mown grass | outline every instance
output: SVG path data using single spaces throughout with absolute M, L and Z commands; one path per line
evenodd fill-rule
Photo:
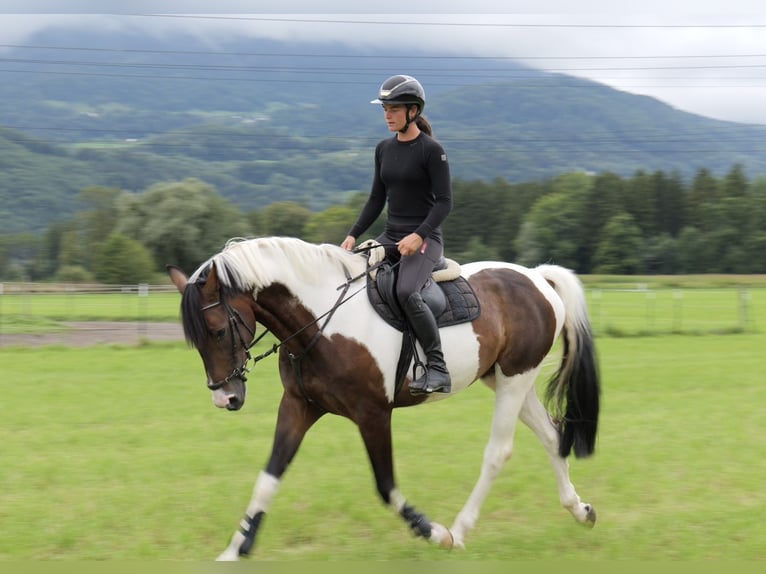
M 761 484 L 766 473 L 766 419 L 763 415 L 763 333 L 597 339 L 603 379 L 602 416 L 597 452 L 592 459 L 571 461 L 571 475 L 581 497 L 595 505 L 599 520 L 593 531 L 579 527 L 561 507 L 546 455 L 529 430 L 519 427 L 514 455 L 498 479 L 464 552 L 447 552 L 412 539 L 403 522 L 377 500 L 369 464 L 354 426 L 342 418 L 326 417 L 308 435 L 264 523 L 252 559 L 265 562 L 415 560 L 442 562 L 572 560 L 576 561 L 759 560 L 766 558 L 766 495 Z M 154 344 L 137 347 L 0 349 L 1 384 L 0 561 L 209 560 L 224 548 L 249 499 L 253 483 L 270 450 L 280 389 L 274 357 L 259 364 L 251 379 L 246 409 L 233 414 L 213 408 L 198 355 L 183 344 Z M 449 525 L 465 501 L 477 477 L 492 413 L 492 392 L 478 384 L 449 401 L 394 413 L 395 459 L 400 487 L 411 503 L 434 519 Z
M 598 280 L 586 279 L 586 291 L 594 331 L 597 335 L 620 336 L 641 336 L 665 334 L 716 334 L 759 331 L 766 325 L 766 288 L 756 279 L 747 280 L 748 276 L 689 276 L 672 278 L 677 286 L 665 286 L 663 281 L 652 283 L 646 278 L 605 277 Z M 179 295 L 174 292 L 152 292 L 146 298 L 133 293 L 101 294 L 69 292 L 65 293 L 31 293 L 0 296 L 0 334 L 35 333 L 66 329 L 65 321 L 108 321 L 171 322 L 179 320 Z
M 179 296 L 177 292 L 152 293 L 148 296 L 140 296 L 135 293 L 113 293 L 97 294 L 72 291 L 65 293 L 37 293 L 31 292 L 0 295 L 0 328 L 10 333 L 14 324 L 23 320 L 31 324 L 36 320 L 44 322 L 84 321 L 179 321 Z

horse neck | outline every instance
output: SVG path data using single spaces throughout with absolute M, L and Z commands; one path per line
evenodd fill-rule
M 288 339 L 294 339 L 297 345 L 306 345 L 316 333 L 322 320 L 317 321 L 323 314 L 332 308 L 334 301 L 329 302 L 326 309 L 316 311 L 305 304 L 299 295 L 285 285 L 279 283 L 275 283 L 260 291 L 255 297 L 256 313 L 258 321 L 268 329 L 281 341 Z M 326 287 L 323 291 L 330 292 Z

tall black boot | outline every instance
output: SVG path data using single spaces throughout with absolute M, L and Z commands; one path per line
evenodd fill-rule
M 423 301 L 420 293 L 414 293 L 409 297 L 404 306 L 404 311 L 415 335 L 426 355 L 426 371 L 423 376 L 411 382 L 409 388 L 411 395 L 428 394 L 435 392 L 446 393 L 451 392 L 451 379 L 445 363 L 441 347 L 441 342 L 437 323 L 431 310 Z

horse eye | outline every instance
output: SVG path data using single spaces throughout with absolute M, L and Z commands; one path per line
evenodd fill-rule
M 215 336 L 216 340 L 220 342 L 223 338 L 225 335 L 226 331 L 225 329 L 221 329 L 215 332 Z

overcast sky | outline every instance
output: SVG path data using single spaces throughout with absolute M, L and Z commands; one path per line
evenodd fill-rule
M 501 0 L 441 0 L 366 2 L 359 0 L 266 0 L 125 0 L 0 0 L 0 47 L 23 44 L 30 34 L 49 26 L 137 27 L 157 33 L 183 29 L 214 41 L 238 34 L 281 39 L 301 39 L 328 42 L 328 54 L 337 42 L 383 50 L 410 48 L 416 53 L 437 48 L 457 56 L 510 57 L 537 68 L 589 78 L 628 92 L 650 95 L 680 109 L 720 119 L 766 124 L 766 8 L 763 0 L 578 0 L 543 0 L 531 1 Z

